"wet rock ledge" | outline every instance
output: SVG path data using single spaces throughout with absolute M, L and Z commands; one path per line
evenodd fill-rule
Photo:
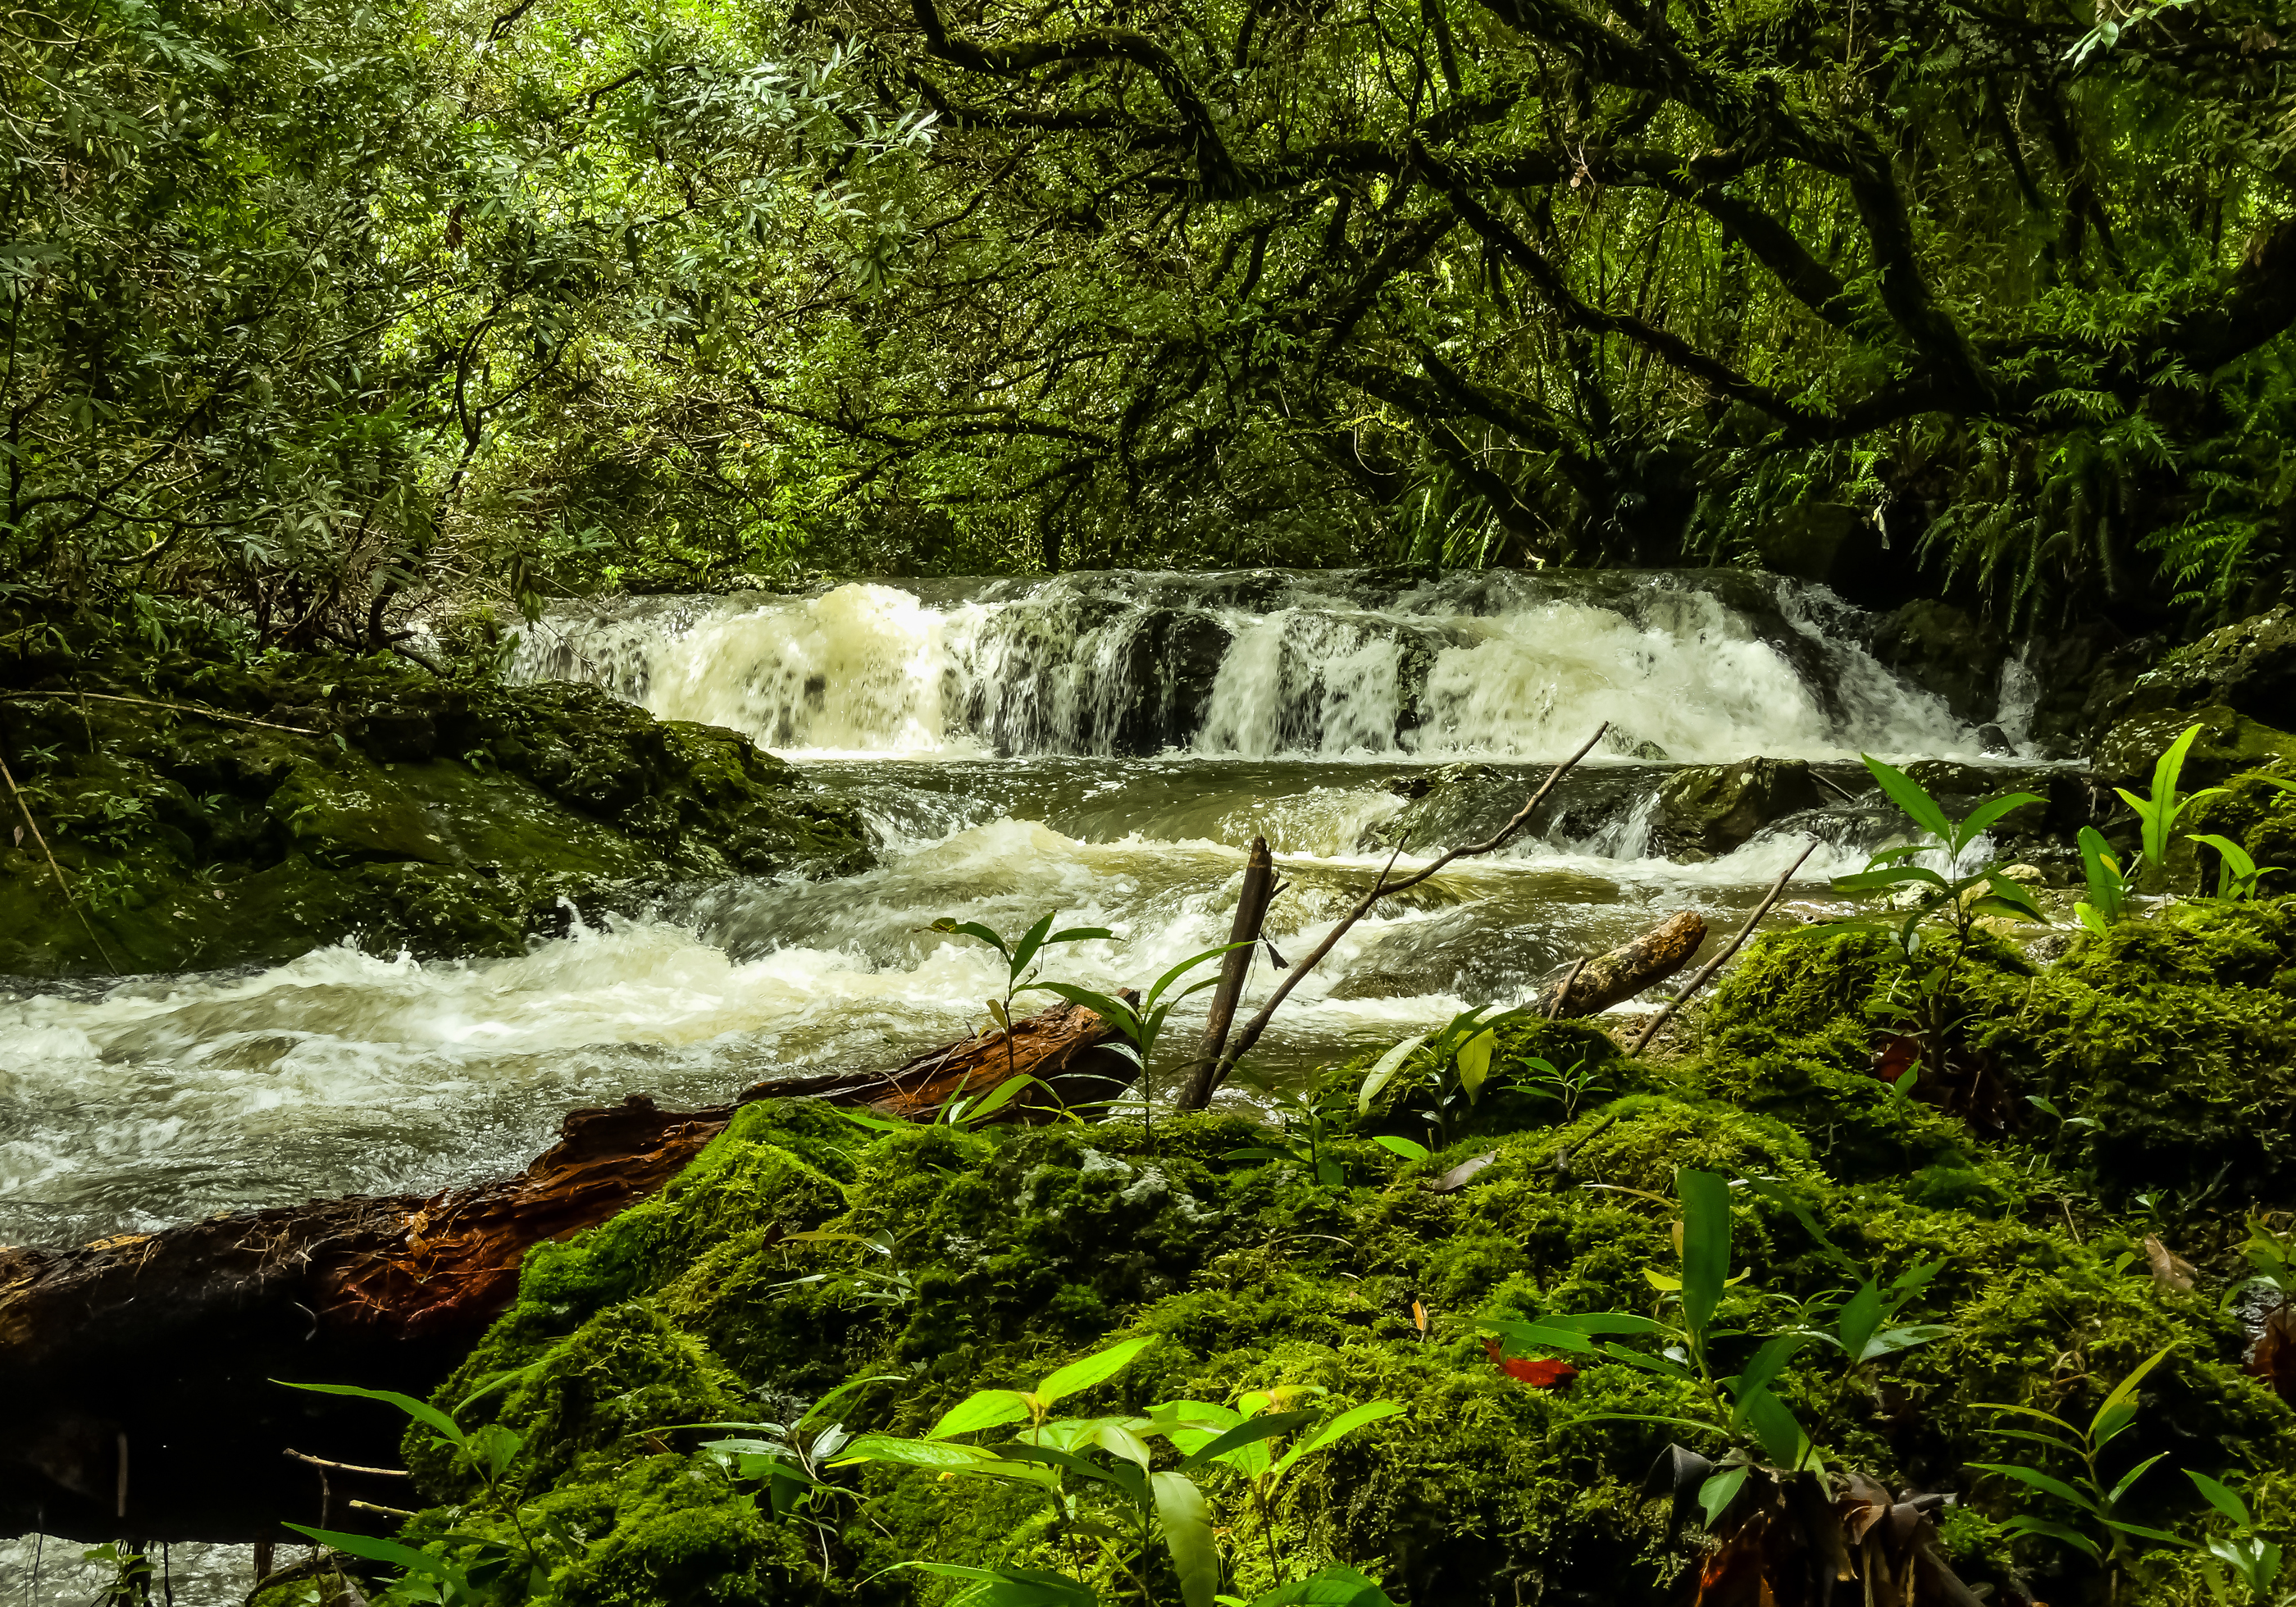
M 593 687 L 439 677 L 398 660 L 301 658 L 241 668 L 179 654 L 139 663 L 60 653 L 0 666 L 0 750 L 81 908 L 68 905 L 16 799 L 0 799 L 12 817 L 0 840 L 0 972 L 51 976 L 152 973 L 281 962 L 344 937 L 424 958 L 515 954 L 531 935 L 562 931 L 571 916 L 639 907 L 682 882 L 733 874 L 819 876 L 853 873 L 873 863 L 873 842 L 857 814 L 810 789 L 791 767 L 732 730 L 654 717 Z

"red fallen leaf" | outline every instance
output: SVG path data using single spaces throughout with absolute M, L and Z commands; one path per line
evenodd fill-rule
M 1487 1338 L 1484 1342 L 1487 1352 L 1494 1363 L 1505 1373 L 1533 1388 L 1550 1389 L 1557 1387 L 1575 1377 L 1578 1371 L 1571 1364 L 1554 1359 L 1509 1358 L 1505 1357 L 1497 1341 Z

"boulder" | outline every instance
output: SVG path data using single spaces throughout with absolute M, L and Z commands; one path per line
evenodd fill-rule
M 2286 722 L 2296 709 L 2296 609 L 2286 606 L 2226 626 L 2162 657 L 2100 708 L 2099 730 L 2108 729 L 2136 717 L 2173 710 L 2201 710 L 2218 705 L 2256 722 Z
M 1918 685 L 1943 698 L 1955 717 L 1971 723 L 1997 718 L 2002 668 L 2007 656 L 2007 645 L 1997 633 L 1959 607 L 1930 598 L 1910 602 L 1879 623 L 1872 651 L 1882 663 Z
M 2100 782 L 2140 791 L 2150 788 L 2156 762 L 2188 726 L 2198 725 L 2202 732 L 2187 753 L 2179 780 L 2180 789 L 2188 792 L 2214 784 L 2241 772 L 2296 756 L 2296 737 L 2222 704 L 2140 714 L 2120 721 L 2106 734 L 2094 755 L 2093 768 Z
M 1490 764 L 1468 762 L 1395 778 L 1387 785 L 1412 800 L 1398 812 L 1366 828 L 1360 841 L 1365 851 L 1385 851 L 1404 841 L 1412 853 L 1423 853 L 1487 840 L 1519 810 L 1527 790 L 1518 774 Z
M 1767 570 L 1809 582 L 1826 582 L 1832 578 L 1847 549 L 1853 554 L 1862 552 L 1876 535 L 1871 521 L 1861 510 L 1840 503 L 1808 502 L 1784 509 L 1755 525 L 1749 535 Z
M 1756 758 L 1731 765 L 1689 767 L 1677 772 L 1661 784 L 1649 838 L 1652 852 L 1681 861 L 1694 862 L 1721 856 L 1744 843 L 1764 826 L 1788 815 L 1819 806 L 1823 801 L 1807 761 Z

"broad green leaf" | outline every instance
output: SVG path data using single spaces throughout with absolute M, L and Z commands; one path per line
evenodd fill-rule
M 1114 935 L 1110 929 L 1096 927 L 1067 929 L 1053 933 L 1046 941 L 1045 947 L 1079 941 L 1111 939 Z
M 2008 1520 L 2004 1527 L 2013 1532 L 2039 1534 L 2073 1546 L 2094 1560 L 2102 1560 L 2102 1550 L 2093 1538 L 2063 1524 L 2030 1516 L 2018 1515 Z
M 1144 1038 L 1144 1023 L 1142 1018 L 1122 1001 L 1094 990 L 1066 983 L 1045 982 L 1034 984 L 1034 990 L 1053 992 L 1059 997 L 1093 1011 L 1111 1030 L 1137 1047 Z
M 1221 1570 L 1210 1512 L 1201 1493 L 1193 1481 L 1180 1472 L 1152 1472 L 1149 1480 L 1160 1524 L 1173 1562 L 1185 1607 L 1215 1607 Z
M 1918 783 L 1894 767 L 1868 755 L 1860 755 L 1882 791 L 1915 824 L 1941 841 L 1948 842 L 1952 840 L 1953 825 L 1941 808 Z
M 943 918 L 933 922 L 930 930 L 941 933 L 966 935 L 989 944 L 1010 963 L 1011 951 L 1002 936 L 988 927 L 977 922 L 958 923 L 948 918 Z
M 1063 1575 L 1035 1570 L 992 1570 L 922 1561 L 894 1563 L 892 1569 L 912 1569 L 948 1578 L 974 1581 L 976 1586 L 955 1599 L 972 1607 L 1098 1607 L 1098 1595 L 1091 1586 Z
M 2218 1511 L 2231 1519 L 2243 1530 L 2252 1527 L 2252 1520 L 2246 1504 L 2237 1493 L 2223 1483 L 2204 1474 L 2186 1469 L 2186 1476 L 2208 1502 Z
M 1677 1173 L 1677 1190 L 1683 1207 L 1682 1299 L 1686 1324 L 1701 1339 L 1710 1322 L 1728 1278 L 1731 1251 L 1730 1195 L 1726 1181 L 1718 1174 L 1685 1168 Z
M 1114 1377 L 1155 1341 L 1156 1336 L 1151 1335 L 1125 1341 L 1062 1367 L 1043 1380 L 1033 1393 L 1046 1405 Z
M 1766 1388 L 1741 1390 L 1735 1402 L 1737 1414 L 1773 1465 L 1791 1470 L 1799 1470 L 1808 1462 L 1810 1449 L 1808 1439 L 1789 1408 Z
M 2029 804 L 2046 804 L 2046 799 L 2029 792 L 2016 792 L 1991 798 L 1977 805 L 1959 824 L 1956 829 L 1955 845 L 1956 851 L 1966 845 L 2001 817 Z
M 1737 1393 L 1743 1395 L 1755 1391 L 1767 1391 L 1771 1384 L 1805 1342 L 1807 1336 L 1799 1332 L 1776 1335 L 1763 1345 L 1738 1376 L 1735 1386 Z
M 428 1403 L 395 1391 L 375 1390 L 349 1385 L 305 1383 L 273 1380 L 284 1387 L 312 1392 L 369 1399 L 385 1403 L 433 1429 L 440 1437 L 460 1447 L 467 1439 L 463 1431 L 444 1412 Z
M 1253 1599 L 1249 1607 L 1395 1607 L 1395 1603 L 1375 1583 L 1350 1568 L 1334 1564 L 1307 1578 L 1283 1585 Z
M 1862 1363 L 1933 1341 L 1951 1332 L 1950 1327 L 1939 1324 L 1912 1324 L 1883 1331 L 1871 1337 L 1857 1355 L 1857 1360 Z
M 964 1111 L 961 1119 L 967 1123 L 979 1122 L 1004 1107 L 1031 1086 L 1047 1086 L 1033 1075 L 1023 1074 L 1007 1078 Z
M 1367 1115 L 1376 1096 L 1392 1078 L 1410 1055 L 1424 1043 L 1429 1035 L 1423 1032 L 1407 1038 L 1391 1047 L 1370 1068 L 1361 1086 L 1357 1101 L 1358 1113 Z
M 1532 1320 L 1536 1326 L 1579 1333 L 1647 1333 L 1665 1332 L 1665 1324 L 1636 1314 L 1619 1312 L 1600 1312 L 1588 1314 L 1546 1316 Z
M 927 1439 L 938 1439 L 1025 1420 L 1032 1415 L 1027 1396 L 1007 1389 L 979 1391 L 950 1408 L 927 1434 Z
M 1909 883 L 1924 883 L 1943 890 L 1951 885 L 1936 871 L 1916 865 L 1900 865 L 1895 867 L 1849 873 L 1831 878 L 1831 885 L 1834 890 L 1848 892 L 1879 890 Z
M 2105 1526 L 2113 1529 L 2180 1548 L 2187 1546 L 2190 1543 L 2185 1537 L 2153 1528 L 2130 1523 L 2109 1516 L 2099 1519 Z
M 377 1537 L 324 1529 L 290 1522 L 283 1525 L 313 1538 L 316 1542 L 348 1554 L 397 1566 L 406 1571 L 440 1579 L 453 1579 L 460 1570 L 441 1558 L 396 1541 Z
M 1399 1401 L 1382 1399 L 1360 1405 L 1330 1421 L 1290 1449 L 1275 1465 L 1279 1474 L 1286 1472 L 1303 1458 L 1333 1444 L 1341 1439 L 1373 1423 L 1400 1414 L 1405 1409 Z
M 2100 1447 L 2132 1421 L 2136 1410 L 2136 1395 L 2139 1384 L 2174 1349 L 2174 1341 L 2156 1351 L 2119 1383 L 2100 1406 L 2090 1425 L 2090 1438 Z
M 1180 1471 L 1189 1471 L 1206 1462 L 1217 1460 L 1241 1447 L 1288 1434 L 1313 1422 L 1316 1414 L 1311 1410 L 1259 1415 L 1226 1429 L 1186 1452 Z
M 1707 1526 L 1710 1530 L 1718 1522 L 1724 1512 L 1737 1495 L 1751 1472 L 1751 1466 L 1742 1464 L 1713 1473 L 1702 1483 L 1697 1496 Z
M 914 1439 L 865 1433 L 855 1438 L 831 1464 L 837 1467 L 865 1463 L 885 1463 L 943 1470 L 971 1467 L 981 1462 L 994 1459 L 992 1454 L 974 1447 L 933 1439 Z
M 2036 1470 L 2021 1464 L 2005 1464 L 1972 1463 L 1966 1464 L 1982 1471 L 1993 1472 L 2025 1484 L 2093 1514 L 2097 1514 L 2099 1510 L 2096 1503 L 2068 1483 Z
M 1496 1045 L 1496 1033 L 1487 1030 L 1478 1034 L 1460 1047 L 1454 1061 L 1462 1088 L 1467 1093 L 1471 1104 L 1478 1099 L 1480 1087 L 1488 1078 L 1491 1059 Z
M 1392 1136 L 1374 1136 L 1374 1142 L 1408 1161 L 1418 1162 L 1428 1160 L 1431 1153 L 1426 1147 L 1408 1139 Z
M 1217 946 L 1188 957 L 1169 969 L 1152 986 L 1144 1000 L 1143 1009 L 1152 1009 L 1171 984 L 1196 966 L 1209 960 L 1222 956 L 1235 949 L 1251 947 L 1257 944 L 1256 939 Z M 1207 980 L 1201 986 L 1210 986 L 1218 980 L 1214 978 Z
M 1882 1297 L 1877 1284 L 1869 1278 L 1843 1307 L 1838 1319 L 1837 1329 L 1842 1349 L 1853 1360 L 1861 1359 L 1866 1343 L 1877 1330 L 1882 1316 Z
M 2159 1453 L 2131 1468 L 2114 1486 L 2105 1497 L 2104 1505 L 2108 1508 L 2116 1507 L 2144 1473 L 2165 1457 L 2168 1453 Z
M 1024 972 L 1047 939 L 1056 912 L 1049 912 L 1028 930 L 1014 946 L 1009 957 L 1010 975 L 1017 980 Z

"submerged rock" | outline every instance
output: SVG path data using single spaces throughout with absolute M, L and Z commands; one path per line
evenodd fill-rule
M 1718 857 L 1741 846 L 1766 824 L 1797 812 L 1818 807 L 1824 800 L 1807 761 L 1757 758 L 1731 765 L 1689 767 L 1676 772 L 1661 784 L 1650 831 L 1651 851 L 1678 860 L 1694 862 Z
M 530 934 L 562 930 L 573 914 L 636 907 L 677 881 L 742 874 L 835 874 L 866 867 L 873 857 L 866 828 L 852 812 L 813 791 L 791 767 L 731 730 L 661 720 L 590 686 L 455 685 L 370 661 L 323 661 L 257 674 L 204 666 L 152 694 L 84 676 L 0 701 L 0 738 L 78 905 L 67 904 L 37 842 L 23 833 L 3 854 L 9 874 L 0 888 L 0 972 L 45 975 L 170 972 L 283 961 L 345 937 L 425 957 L 514 954 Z

